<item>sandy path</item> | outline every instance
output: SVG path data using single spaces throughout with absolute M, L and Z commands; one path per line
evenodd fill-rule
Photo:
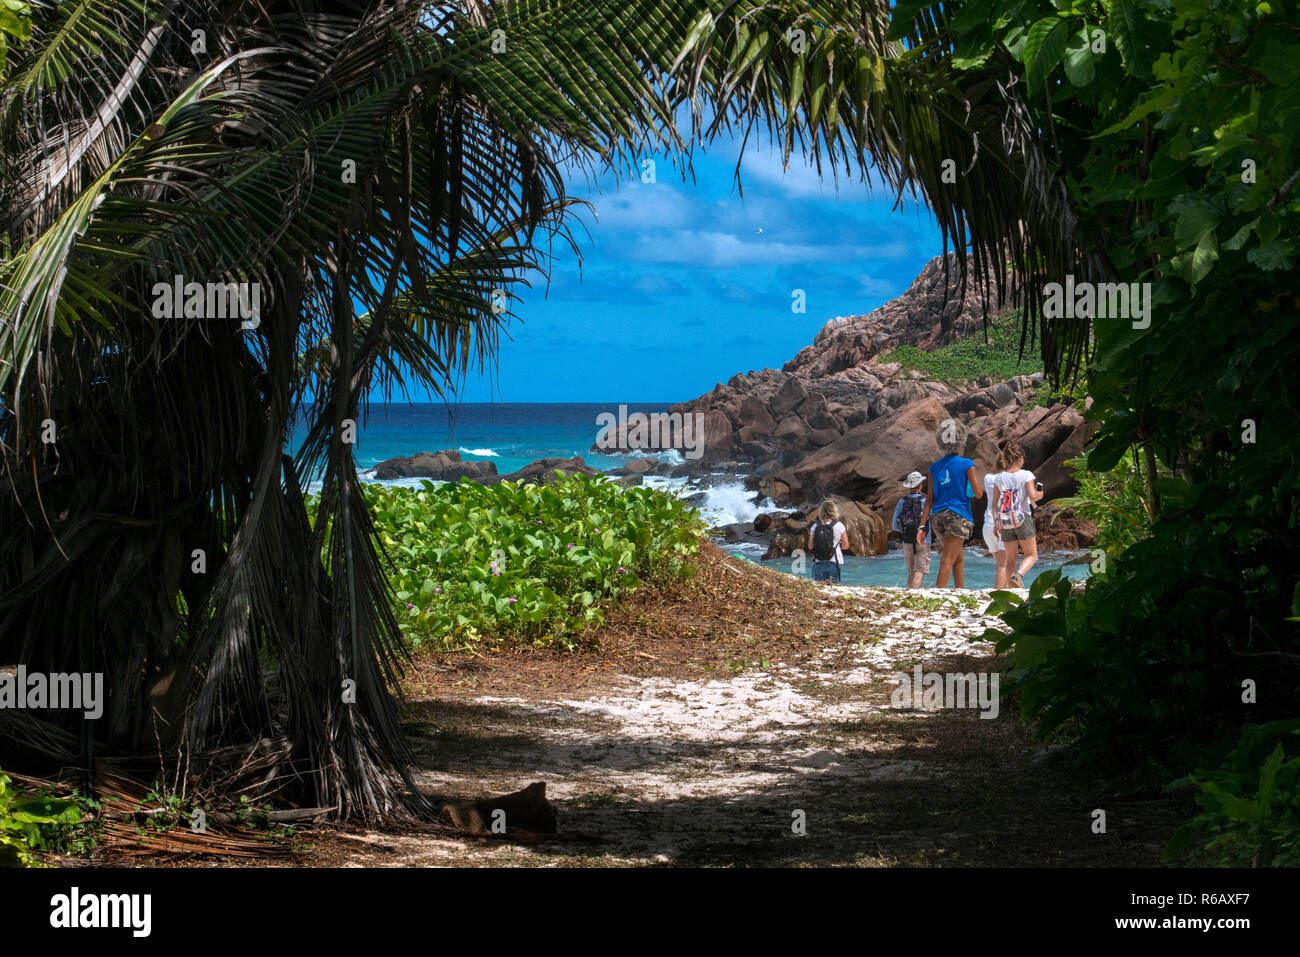
M 967 820 L 958 831 L 944 813 L 955 786 L 970 778 L 979 755 L 933 747 L 936 721 L 960 738 L 1005 739 L 1007 721 L 981 721 L 975 710 L 927 712 L 890 707 L 894 673 L 922 664 L 926 671 L 987 672 L 992 645 L 969 640 L 1001 622 L 982 615 L 988 592 L 844 587 L 828 587 L 813 613 L 831 634 L 817 655 L 796 664 L 763 659 L 731 661 L 698 679 L 618 676 L 601 693 L 571 696 L 468 695 L 456 701 L 426 699 L 415 704 L 418 783 L 434 794 L 505 793 L 542 780 L 560 816 L 560 829 L 596 837 L 594 842 L 531 846 L 372 832 L 338 836 L 352 850 L 338 863 L 369 866 L 702 863 L 888 863 L 926 859 L 973 825 Z M 920 806 L 940 811 L 939 825 L 913 820 Z M 801 811 L 807 834 L 793 833 Z

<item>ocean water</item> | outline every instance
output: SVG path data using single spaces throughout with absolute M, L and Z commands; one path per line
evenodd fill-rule
M 589 451 L 598 436 L 597 415 L 618 412 L 619 403 L 552 404 L 536 403 L 469 403 L 458 405 L 393 403 L 372 405 L 369 417 L 359 423 L 354 456 L 363 473 L 388 458 L 455 448 L 464 460 L 494 462 L 499 474 L 512 473 L 538 458 L 580 456 L 592 467 L 613 470 L 641 453 L 607 454 Z M 758 513 L 776 507 L 745 488 L 741 481 L 730 481 L 702 490 L 687 487 L 687 480 L 647 476 L 645 485 L 684 495 L 703 493 L 706 498 L 696 506 L 712 525 L 751 521 Z M 843 584 L 904 586 L 905 572 L 901 550 L 883 556 L 864 558 L 848 556 L 843 571 Z M 967 588 L 993 587 L 993 562 L 980 549 L 966 549 L 965 568 Z M 1027 583 L 1049 568 L 1062 567 L 1070 578 L 1086 577 L 1087 565 L 1060 565 L 1068 556 L 1046 555 L 1030 573 Z M 757 562 L 764 549 L 751 545 L 723 546 L 728 553 Z M 627 414 L 663 412 L 673 403 L 626 404 Z M 762 564 L 788 572 L 792 571 L 790 558 Z M 938 557 L 933 555 L 926 585 L 934 585 L 938 566 Z M 399 479 L 380 484 L 419 486 L 420 479 Z M 295 452 L 302 438 L 302 430 L 296 430 L 288 445 Z M 666 456 L 676 464 L 684 460 L 675 451 Z
M 614 468 L 628 460 L 625 456 L 589 452 L 600 430 L 595 423 L 600 412 L 617 414 L 620 404 L 468 403 L 459 405 L 390 403 L 372 405 L 369 417 L 359 423 L 354 456 L 360 468 L 368 469 L 389 458 L 451 449 L 459 451 L 464 460 L 494 462 L 499 474 L 514 472 L 538 458 L 581 455 L 588 464 L 599 468 Z M 669 404 L 626 404 L 628 416 L 635 412 L 665 412 Z M 290 444 L 295 451 L 303 435 L 296 429 Z
M 845 564 L 841 571 L 841 584 L 901 587 L 906 586 L 906 569 L 901 550 L 891 550 L 887 555 L 867 557 L 845 556 Z M 966 548 L 964 560 L 964 587 L 971 589 L 993 588 L 995 583 L 995 564 L 982 548 Z M 1064 564 L 1073 556 L 1060 553 L 1044 553 L 1025 578 L 1027 586 L 1043 572 L 1060 568 L 1065 577 L 1081 581 L 1088 576 L 1088 564 Z M 789 558 L 760 562 L 762 547 L 747 545 L 726 545 L 722 550 L 752 562 L 792 573 L 793 559 Z M 934 587 L 937 581 L 938 553 L 931 555 L 930 569 L 923 583 L 923 587 Z M 801 577 L 811 577 L 810 568 L 805 568 Z

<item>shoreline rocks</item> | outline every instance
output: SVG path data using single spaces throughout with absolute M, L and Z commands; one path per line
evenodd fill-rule
M 576 455 L 569 458 L 551 457 L 537 459 L 515 472 L 504 475 L 494 475 L 482 482 L 489 485 L 505 481 L 528 483 L 553 481 L 556 470 L 567 476 L 578 473 L 590 476 L 600 474 L 600 470 L 587 465 L 582 457 Z
M 435 453 L 422 452 L 409 457 L 396 457 L 383 461 L 373 468 L 373 477 L 381 481 L 401 478 L 426 478 L 442 481 L 456 481 L 463 477 L 479 480 L 497 476 L 496 466 L 490 462 L 462 460 L 460 453 L 454 450 L 443 450 Z

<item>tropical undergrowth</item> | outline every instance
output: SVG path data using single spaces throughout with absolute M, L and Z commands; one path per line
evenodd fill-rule
M 902 345 L 881 356 L 879 361 L 899 363 L 905 368 L 921 372 L 936 381 L 959 382 L 974 380 L 986 375 L 998 381 L 1038 371 L 1042 364 L 1033 354 L 1021 358 L 1019 320 L 1014 313 L 1007 314 L 989 319 L 987 331 L 948 344 L 932 351 L 925 351 L 910 345 Z
M 1172 850 L 1204 863 L 1274 865 L 1294 858 L 1296 736 L 1282 732 L 1300 712 L 1300 452 L 1292 438 L 1298 412 L 1300 195 L 1294 157 L 1299 136 L 1300 48 L 1295 2 L 1172 0 L 977 0 L 941 9 L 923 0 L 898 6 L 894 23 L 946 62 L 966 85 L 1010 74 L 1025 90 L 1024 130 L 1046 136 L 1052 153 L 1042 168 L 1077 217 L 1078 235 L 1106 261 L 1097 277 L 1145 291 L 1147 307 L 1092 317 L 1044 309 L 1037 326 L 1050 378 L 1067 387 L 1083 381 L 1100 427 L 1087 464 L 1099 477 L 1084 491 L 1102 515 L 1107 552 L 1081 593 L 1052 573 L 1037 578 L 1027 600 L 1001 598 L 1011 635 L 990 635 L 1011 658 L 1020 703 L 1044 735 L 1069 734 L 1083 755 L 1193 788 L 1202 811 Z M 1069 285 L 1068 269 L 1052 268 L 1040 280 Z M 1135 490 L 1139 462 L 1145 489 Z
M 11 778 L 0 771 L 0 867 L 31 867 L 42 866 L 35 852 L 47 847 L 54 829 L 79 823 L 82 817 L 81 809 L 75 801 L 55 798 L 47 794 L 23 792 L 15 789 Z
M 605 610 L 625 592 L 691 573 L 686 559 L 696 551 L 703 524 L 695 511 L 676 497 L 655 489 L 619 487 L 605 480 L 577 474 L 543 484 L 502 483 L 488 487 L 466 480 L 451 485 L 424 481 L 419 488 L 367 485 L 364 491 L 388 562 L 394 609 L 405 638 L 412 646 L 435 650 L 463 649 L 481 645 L 524 644 L 572 649 L 584 644 L 586 630 L 603 622 Z

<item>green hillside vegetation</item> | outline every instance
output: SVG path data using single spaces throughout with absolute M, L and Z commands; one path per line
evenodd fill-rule
M 1017 315 L 1012 313 L 990 318 L 987 331 L 957 341 L 932 351 L 925 351 L 910 345 L 904 345 L 880 356 L 880 361 L 901 363 L 905 368 L 916 370 L 934 380 L 946 382 L 964 382 L 988 375 L 997 381 L 1041 371 L 1042 363 L 1035 350 L 1031 349 L 1022 361 L 1020 354 L 1020 333 Z

